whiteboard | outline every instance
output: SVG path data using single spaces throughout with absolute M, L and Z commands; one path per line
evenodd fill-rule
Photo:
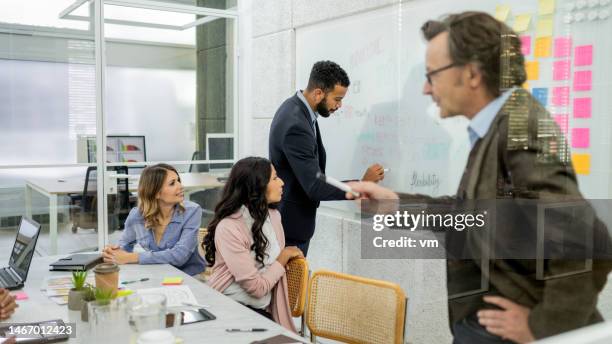
M 462 117 L 440 120 L 438 110 L 429 97 L 423 95 L 425 43 L 419 29 L 426 20 L 438 18 L 446 14 L 470 10 L 479 10 L 494 14 L 498 4 L 510 5 L 511 11 L 507 22 L 512 28 L 515 15 L 528 13 L 533 15 L 529 29 L 523 34 L 532 36 L 531 54 L 526 56 L 527 61 L 534 60 L 533 51 L 540 18 L 538 14 L 538 0 L 518 0 L 501 2 L 485 0 L 440 1 L 416 0 L 296 29 L 296 82 L 298 87 L 305 87 L 313 63 L 320 60 L 332 60 L 341 65 L 349 74 L 351 85 L 341 109 L 328 118 L 318 120 L 327 154 L 327 174 L 342 179 L 360 178 L 369 164 L 381 163 L 390 170 L 381 184 L 403 192 L 428 194 L 434 196 L 455 194 L 470 150 L 466 119 Z M 590 128 L 590 147 L 571 151 L 590 154 L 592 165 L 588 174 L 578 176 L 581 189 L 588 198 L 610 198 L 610 140 L 612 104 L 606 95 L 610 93 L 610 62 L 612 42 L 593 32 L 612 33 L 611 19 L 565 23 L 563 18 L 568 14 L 610 9 L 610 5 L 597 4 L 592 8 L 570 10 L 567 5 L 577 1 L 556 1 L 556 12 L 548 17 L 554 20 L 553 38 L 560 36 L 572 36 L 574 46 L 591 43 L 595 48 L 592 66 L 579 68 L 593 70 L 593 88 L 591 92 L 572 93 L 570 97 L 586 96 L 593 97 L 593 116 L 588 119 L 573 119 L 571 104 L 561 107 L 548 103 L 547 108 L 553 114 L 569 114 L 569 141 L 574 127 Z M 558 59 L 552 57 L 539 59 L 540 79 L 529 82 L 529 88 L 547 87 L 551 99 L 553 87 L 570 86 L 572 80 L 552 81 L 552 65 Z

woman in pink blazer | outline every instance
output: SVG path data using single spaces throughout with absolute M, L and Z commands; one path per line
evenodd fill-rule
M 285 240 L 279 212 L 275 209 L 282 196 L 283 181 L 277 176 L 274 168 L 268 159 L 256 157 L 250 157 L 239 160 L 232 168 L 221 198 L 215 209 L 215 215 L 208 227 L 208 233 L 204 239 L 203 245 L 207 262 L 214 267 L 208 283 L 218 291 L 295 332 L 288 300 L 286 275 L 285 267 L 290 259 L 304 256 L 296 246 L 285 247 Z

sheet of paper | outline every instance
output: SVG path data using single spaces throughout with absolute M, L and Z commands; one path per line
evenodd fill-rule
M 571 54 L 572 43 L 572 39 L 568 37 L 557 37 L 554 41 L 554 57 L 558 58 L 563 57 L 569 57 Z
M 558 106 L 567 106 L 569 103 L 570 88 L 568 87 L 554 87 L 553 90 L 553 96 L 552 101 L 553 105 Z
M 573 110 L 573 114 L 574 118 L 591 118 L 592 108 L 592 99 L 588 97 L 583 97 L 585 98 L 576 98 L 574 99 Z
M 541 37 L 536 39 L 534 55 L 537 58 L 546 58 L 551 56 L 552 41 L 552 37 Z
M 573 90 L 576 91 L 590 91 L 592 88 L 592 71 L 588 70 L 589 71 L 578 71 L 574 73 L 574 83 Z
M 555 121 L 558 125 L 560 129 L 560 130 L 563 134 L 567 134 L 568 132 L 568 115 L 564 114 L 561 115 L 556 115 L 553 117 Z
M 176 286 L 168 286 L 156 288 L 149 288 L 139 289 L 135 291 L 139 294 L 162 294 L 166 296 L 167 300 L 167 307 L 177 307 L 182 306 L 184 301 L 185 302 L 194 304 L 198 303 L 194 295 L 188 286 L 184 285 L 180 285 Z
M 515 17 L 513 28 L 515 32 L 519 32 L 519 33 L 527 31 L 529 28 L 532 16 L 531 14 L 520 14 Z
M 494 17 L 498 20 L 502 22 L 506 21 L 509 15 L 511 9 L 509 5 L 497 5 L 496 8 L 495 15 Z
M 575 49 L 575 55 L 574 59 L 575 63 L 575 66 L 588 66 L 592 65 L 593 61 L 593 45 L 584 45 L 582 46 L 577 46 Z
M 526 56 L 531 54 L 531 36 L 529 35 L 522 35 L 524 36 L 520 36 L 522 54 Z
M 525 61 L 525 66 L 527 74 L 527 80 L 531 81 L 534 80 L 539 80 L 539 61 L 527 61 L 526 63 Z
M 532 95 L 545 107 L 547 106 L 548 92 L 548 88 L 534 88 L 532 91 Z
M 552 36 L 553 32 L 554 23 L 552 17 L 540 17 L 538 20 L 536 28 L 536 36 L 539 37 L 548 37 Z
M 553 64 L 553 80 L 557 81 L 562 80 L 568 80 L 570 77 L 570 72 L 571 64 L 570 60 L 558 60 L 560 61 L 555 61 Z
M 539 0 L 539 9 L 538 13 L 541 15 L 546 15 L 553 14 L 555 10 L 555 0 Z
M 572 154 L 572 161 L 574 168 L 575 172 L 580 175 L 588 175 L 590 174 L 591 164 L 591 155 L 589 154 Z
M 590 129 L 588 128 L 573 128 L 572 131 L 572 148 L 589 148 L 590 142 Z

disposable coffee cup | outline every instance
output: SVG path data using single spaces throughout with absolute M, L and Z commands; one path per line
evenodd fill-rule
M 120 267 L 115 263 L 108 262 L 110 263 L 103 263 L 96 265 L 94 269 L 95 277 L 95 284 L 97 288 L 108 290 L 112 290 L 114 297 L 116 294 L 118 289 L 119 277 L 119 273 Z

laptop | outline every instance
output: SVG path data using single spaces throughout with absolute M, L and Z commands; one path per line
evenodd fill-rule
M 0 287 L 11 290 L 23 288 L 34 252 L 41 226 L 36 222 L 27 218 L 22 217 L 13 248 L 9 261 L 9 266 L 4 268 L 0 269 Z

